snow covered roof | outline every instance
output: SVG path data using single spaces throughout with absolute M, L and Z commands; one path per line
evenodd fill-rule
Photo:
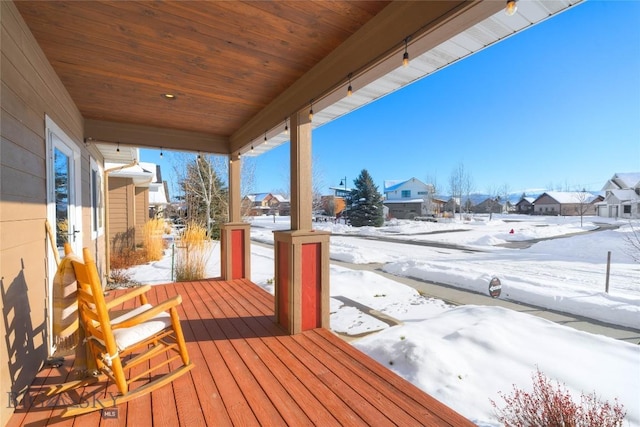
M 166 196 L 164 184 L 158 183 L 152 183 L 149 187 L 149 206 L 159 206 L 168 204 L 167 196 Z
M 143 168 L 145 170 L 152 173 L 152 182 L 159 182 L 158 171 L 159 166 L 157 164 L 148 162 L 138 162 L 139 166 Z
M 426 187 L 427 185 L 418 179 L 414 177 L 407 180 L 385 180 L 383 184 L 384 188 L 383 192 L 388 192 L 395 191 L 402 187 L 405 183 L 412 182 L 416 182 Z
M 519 203 L 523 201 L 525 201 L 531 204 L 535 201 L 535 198 L 531 197 L 523 197 L 525 198 L 521 198 L 518 202 Z
M 394 191 L 396 189 L 402 184 L 407 181 L 405 180 L 386 180 L 383 182 L 384 188 L 384 192 Z
M 634 172 L 630 173 L 616 173 L 606 185 L 605 183 L 605 190 L 608 186 L 609 182 L 613 183 L 620 189 L 627 189 L 640 187 L 640 172 Z
M 618 201 L 623 202 L 635 201 L 640 200 L 640 195 L 636 194 L 634 190 L 628 189 L 623 189 L 619 190 L 609 190 L 607 196 L 605 200 L 609 201 L 612 197 L 611 196 L 615 197 Z
M 265 198 L 271 194 L 272 193 L 253 193 L 251 194 L 246 194 L 248 195 L 244 196 L 252 202 L 262 202 Z
M 151 183 L 153 179 L 154 173 L 138 164 L 136 165 L 116 170 L 112 170 L 109 174 L 110 177 L 129 178 L 133 180 L 135 186 L 147 186 Z M 107 170 L 115 168 L 119 166 L 125 166 L 120 164 L 105 163 L 105 169 Z
M 598 196 L 594 196 L 592 193 L 586 192 L 565 192 L 549 191 L 551 192 L 546 192 L 537 198 L 534 202 L 538 200 L 546 194 L 547 195 L 552 198 L 556 201 L 561 204 L 581 203 L 589 203 L 594 200 Z
M 283 203 L 281 202 L 286 202 L 288 201 L 283 195 L 279 194 L 272 194 L 272 197 L 276 199 L 277 201 Z
M 411 199 L 406 198 L 402 199 L 396 199 L 384 200 L 383 203 L 386 204 L 391 204 L 410 203 L 421 203 L 425 201 L 421 198 L 415 198 Z
M 271 193 L 259 193 L 255 195 L 255 201 L 257 202 L 261 202 L 267 198 L 270 194 Z

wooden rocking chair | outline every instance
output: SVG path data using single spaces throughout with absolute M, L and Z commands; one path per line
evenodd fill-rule
M 176 307 L 181 303 L 181 296 L 177 295 L 155 306 L 146 303 L 145 293 L 148 287 L 141 287 L 106 304 L 96 265 L 89 251 L 86 247 L 83 251 L 84 262 L 72 261 L 78 284 L 78 307 L 80 322 L 83 327 L 89 351 L 88 358 L 92 360 L 101 375 L 52 386 L 46 394 L 49 396 L 101 381 L 111 380 L 117 385 L 119 395 L 97 400 L 91 405 L 76 405 L 65 409 L 61 417 L 74 416 L 126 402 L 147 394 L 171 382 L 194 367 L 189 358 Z M 126 300 L 140 295 L 145 304 L 125 312 L 115 317 L 109 313 L 109 309 Z M 131 368 L 145 362 L 149 363 L 148 369 L 127 377 Z M 130 385 L 148 376 L 149 381 L 130 391 Z M 179 362 L 182 365 L 174 370 L 172 366 Z M 164 353 L 168 355 L 164 358 L 155 358 Z

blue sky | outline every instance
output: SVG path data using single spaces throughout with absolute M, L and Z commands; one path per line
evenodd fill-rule
M 331 194 L 329 187 L 338 185 L 345 175 L 350 187 L 363 168 L 367 169 L 382 192 L 384 180 L 418 179 L 437 183 L 438 193 L 447 194 L 450 174 L 461 163 L 472 178 L 477 193 L 507 184 L 512 193 L 531 189 L 575 189 L 599 190 L 615 172 L 640 172 L 640 1 L 591 1 L 586 2 L 383 98 L 348 115 L 316 129 L 313 134 L 314 167 L 318 168 L 324 194 Z M 289 143 L 256 158 L 256 192 L 271 192 L 288 187 L 288 173 L 283 171 L 283 165 L 288 165 Z M 165 180 L 170 173 L 169 156 L 161 160 L 156 150 L 141 150 L 141 160 L 162 164 Z

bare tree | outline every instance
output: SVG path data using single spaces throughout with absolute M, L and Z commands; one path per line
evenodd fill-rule
M 470 195 L 474 188 L 473 180 L 470 174 L 465 168 L 464 164 L 461 161 L 452 172 L 449 181 L 449 187 L 453 197 L 458 199 L 460 204 L 460 219 L 462 219 L 463 207 L 463 197 L 466 197 L 465 208 L 467 211 L 470 207 Z
M 451 196 L 453 200 L 453 214 L 455 215 L 456 204 L 460 204 L 460 219 L 462 219 L 462 206 L 463 184 L 465 172 L 463 163 L 459 163 L 457 167 L 453 169 L 449 178 L 449 189 Z
M 324 175 L 321 169 L 318 165 L 318 159 L 314 156 L 312 159 L 312 211 L 317 211 L 324 210 L 322 203 L 322 189 L 324 185 Z M 288 169 L 284 175 L 285 184 L 286 184 L 284 188 L 280 188 L 274 191 L 288 199 L 290 198 L 290 172 Z
M 580 215 L 581 229 L 583 225 L 583 216 L 588 212 L 592 205 L 591 203 L 593 200 L 593 196 L 590 192 L 589 194 L 583 187 L 582 191 L 576 191 L 574 197 L 577 201 L 576 212 Z
M 187 220 L 195 221 L 206 227 L 209 237 L 218 238 L 220 225 L 228 221 L 228 205 L 229 201 L 227 180 L 228 174 L 228 164 L 227 157 L 208 154 L 200 154 L 196 156 L 188 153 L 176 153 L 170 160 L 173 166 L 181 192 L 178 198 L 184 201 L 187 211 Z M 255 179 L 255 163 L 242 158 L 241 183 L 241 196 L 246 194 L 252 189 Z
M 510 187 L 508 183 L 505 183 L 500 187 L 499 192 L 500 197 L 501 195 L 503 206 L 503 213 L 508 213 L 508 208 L 510 203 L 509 200 L 510 190 L 511 192 Z
M 437 190 L 437 181 L 435 177 L 428 176 L 425 182 L 427 187 L 427 191 L 422 196 L 423 201 L 422 206 L 422 214 L 427 215 L 436 213 L 434 207 L 433 198 L 435 197 Z
M 498 209 L 496 209 L 499 205 L 501 201 L 501 191 L 498 187 L 494 186 L 489 186 L 486 191 L 489 196 L 487 205 L 487 209 L 490 215 L 489 218 L 490 222 L 492 219 L 492 214 Z
M 626 252 L 636 263 L 640 263 L 640 230 L 639 230 L 633 226 L 633 222 L 629 220 L 629 225 L 631 230 L 630 234 L 625 236 L 625 240 L 627 244 L 627 248 Z

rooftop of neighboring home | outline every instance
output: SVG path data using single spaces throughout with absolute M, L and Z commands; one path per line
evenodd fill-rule
M 608 188 L 609 184 L 611 183 L 615 185 L 620 189 L 639 188 L 640 186 L 640 172 L 632 172 L 630 173 L 616 173 L 607 183 L 603 188 L 603 190 Z
M 545 195 L 549 196 L 556 201 L 561 204 L 584 203 L 588 203 L 592 201 L 598 197 L 592 193 L 586 192 L 568 192 L 550 191 L 544 193 L 538 197 L 535 201 L 537 201 Z

